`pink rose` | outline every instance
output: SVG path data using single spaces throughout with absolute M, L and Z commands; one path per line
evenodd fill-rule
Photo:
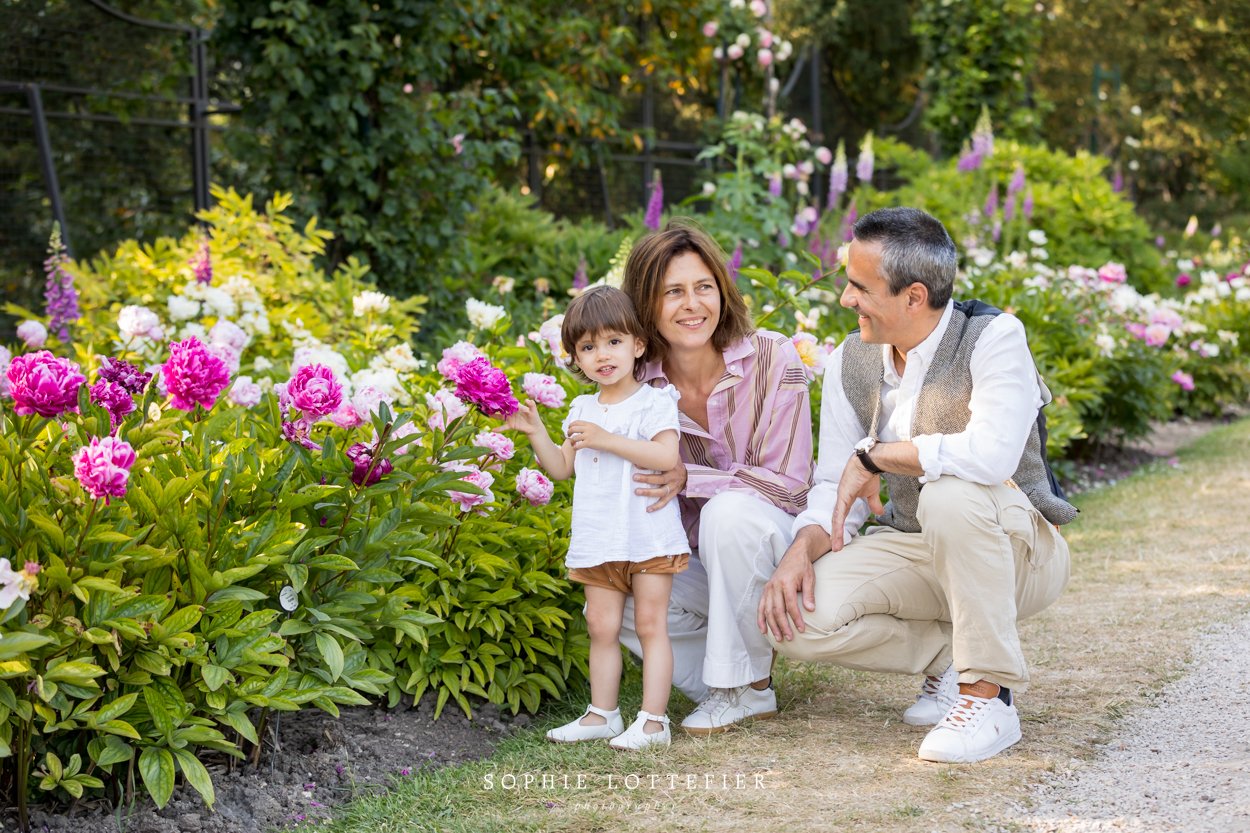
M 549 503 L 554 493 L 554 486 L 551 480 L 538 470 L 523 467 L 516 477 L 517 492 L 533 506 L 542 506 Z
M 15 404 L 15 410 L 18 415 L 37 414 L 44 417 L 55 417 L 66 411 L 76 411 L 79 389 L 86 381 L 77 364 L 67 359 L 57 358 L 50 351 L 43 350 L 13 358 L 6 373 L 10 394 Z
M 74 456 L 75 476 L 86 491 L 97 499 L 104 497 L 107 504 L 111 496 L 123 497 L 127 491 L 129 472 L 136 458 L 133 448 L 125 441 L 114 437 L 92 438 L 89 445 L 81 447 Z
M 293 405 L 313 420 L 318 419 L 337 410 L 342 402 L 342 388 L 329 367 L 321 364 L 308 364 L 297 369 L 287 384 L 286 391 Z
M 170 343 L 170 357 L 161 368 L 161 375 L 168 393 L 172 396 L 172 407 L 192 411 L 198 404 L 207 410 L 212 408 L 221 392 L 230 384 L 229 374 L 225 362 L 208 351 L 198 338 L 193 336 L 183 341 Z

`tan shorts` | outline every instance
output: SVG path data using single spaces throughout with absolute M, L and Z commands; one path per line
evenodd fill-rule
M 675 574 L 684 571 L 688 566 L 689 554 L 670 556 L 661 556 L 640 562 L 614 561 L 588 568 L 573 568 L 569 570 L 569 579 L 586 585 L 607 588 L 627 594 L 632 593 L 632 577 L 638 573 L 661 574 Z

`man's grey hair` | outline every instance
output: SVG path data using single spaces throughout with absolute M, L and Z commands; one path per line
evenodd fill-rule
M 927 288 L 929 307 L 943 309 L 951 297 L 957 269 L 958 254 L 955 245 L 942 223 L 922 210 L 904 207 L 878 209 L 863 216 L 856 222 L 853 230 L 855 239 L 864 243 L 880 242 L 882 249 L 881 267 L 892 294 L 896 296 L 913 283 L 919 282 Z

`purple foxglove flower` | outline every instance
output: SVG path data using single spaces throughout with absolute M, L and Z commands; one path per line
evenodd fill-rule
M 768 184 L 768 192 L 771 197 L 775 199 L 781 196 L 783 184 L 783 180 L 781 174 L 774 174 L 769 177 Z
M 978 170 L 981 166 L 984 160 L 982 156 L 974 151 L 968 150 L 959 157 L 957 164 L 957 170 L 964 173 L 969 173 Z
M 1008 196 L 1012 196 L 1021 192 L 1026 188 L 1026 178 L 1023 166 L 1017 163 L 1007 189 Z
M 829 189 L 827 207 L 834 208 L 838 205 L 841 195 L 846 192 L 849 178 L 844 142 L 840 140 L 837 149 L 834 162 L 830 172 Z
M 727 266 L 728 275 L 730 279 L 736 281 L 740 271 L 743 260 L 743 247 L 741 242 L 738 242 L 735 247 Z
M 1114 173 L 1112 184 L 1112 188 L 1113 192 L 1118 193 L 1122 192 L 1124 187 L 1124 179 L 1121 171 L 1117 168 Z
M 1002 222 L 1000 218 L 995 218 L 992 228 L 992 239 L 996 244 L 1000 241 L 1002 233 Z
M 69 258 L 61 237 L 59 225 L 55 225 L 49 241 L 49 255 L 44 264 L 46 277 L 45 292 L 45 310 L 50 319 L 49 328 L 61 342 L 68 343 L 70 336 L 70 325 L 79 319 L 80 313 L 73 275 L 66 268 Z
M 852 200 L 847 210 L 847 212 L 843 220 L 843 238 L 844 242 L 851 242 L 854 238 L 854 226 L 858 218 L 857 207 L 856 201 Z
M 663 190 L 661 180 L 658 174 L 651 186 L 650 196 L 644 219 L 644 225 L 653 231 L 659 230 L 663 211 Z
M 574 275 L 572 283 L 572 288 L 579 290 L 585 289 L 589 285 L 588 274 L 588 265 L 584 256 L 579 257 L 579 263 Z
M 1026 220 L 1031 220 L 1033 216 L 1035 207 L 1032 189 L 1030 188 L 1025 195 L 1022 204 L 1022 214 Z
M 978 155 L 983 160 L 992 155 L 994 146 L 994 136 L 988 107 L 983 106 L 980 116 L 974 128 L 972 136 L 972 152 Z
M 1009 196 L 1003 207 L 1003 217 L 1004 221 L 1009 222 L 1013 219 L 1016 211 L 1017 195 L 1013 193 L 1009 195 Z
M 874 172 L 875 158 L 873 148 L 873 135 L 870 130 L 865 136 L 861 145 L 856 170 L 857 179 L 861 182 L 870 183 Z
M 210 285 L 213 278 L 213 269 L 210 249 L 208 240 L 203 240 L 197 258 L 192 262 L 193 273 L 196 282 L 202 285 Z
M 997 182 L 992 184 L 990 192 L 987 195 L 983 210 L 984 216 L 988 218 L 992 217 L 997 213 L 999 205 L 999 192 Z

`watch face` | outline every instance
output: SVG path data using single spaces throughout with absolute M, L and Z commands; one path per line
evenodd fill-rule
M 867 452 L 871 450 L 876 445 L 876 440 L 870 437 L 866 437 L 858 442 L 855 446 L 855 450 Z

